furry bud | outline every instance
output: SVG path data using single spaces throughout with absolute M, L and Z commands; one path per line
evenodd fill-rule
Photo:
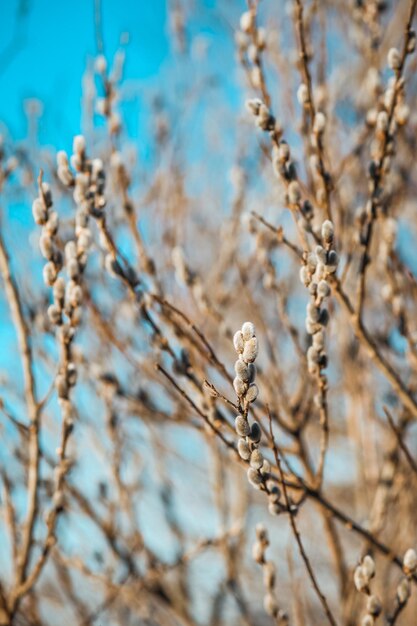
M 241 437 L 245 437 L 249 435 L 251 430 L 248 422 L 242 415 L 238 415 L 235 419 L 235 427 L 237 434 Z

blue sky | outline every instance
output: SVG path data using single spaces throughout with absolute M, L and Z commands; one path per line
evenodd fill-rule
M 40 99 L 44 104 L 44 115 L 40 133 L 41 142 L 53 143 L 60 135 L 79 131 L 80 117 L 81 82 L 87 59 L 95 55 L 97 50 L 94 20 L 94 0 L 75 0 L 70 2 L 43 0 L 3 0 L 1 4 L 0 35 L 1 46 L 0 57 L 0 119 L 9 129 L 14 137 L 22 137 L 25 131 L 24 101 L 31 98 Z M 166 19 L 166 4 L 164 0 L 145 1 L 141 0 L 102 0 L 102 23 L 106 57 L 111 59 L 119 46 L 121 34 L 129 32 L 129 52 L 126 68 L 126 79 L 146 79 L 156 75 L 169 54 Z

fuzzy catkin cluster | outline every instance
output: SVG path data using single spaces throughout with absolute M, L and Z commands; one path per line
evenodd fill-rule
M 375 575 L 375 563 L 372 557 L 367 554 L 363 559 L 360 565 L 357 566 L 354 572 L 354 583 L 357 590 L 367 596 L 366 613 L 362 620 L 362 626 L 372 626 L 376 617 L 381 613 L 382 607 L 380 600 L 376 595 L 371 593 L 371 581 Z
M 103 161 L 99 158 L 89 159 L 86 152 L 86 145 L 85 138 L 81 135 L 74 137 L 73 146 L 73 154 L 69 161 L 65 152 L 61 151 L 57 154 L 58 170 L 58 175 L 62 183 L 73 190 L 73 198 L 77 206 L 75 220 L 76 247 L 72 246 L 68 251 L 75 274 L 76 272 L 76 262 L 82 266 L 87 252 L 91 244 L 92 236 L 89 225 L 90 217 L 99 220 L 103 219 L 106 202 L 105 192 L 106 178 Z M 111 276 L 121 275 L 121 268 L 109 248 L 107 241 L 101 236 L 101 244 L 107 253 L 104 260 L 105 268 Z M 70 164 L 74 172 L 70 169 Z
M 279 608 L 275 590 L 276 574 L 274 562 L 267 560 L 265 555 L 266 549 L 269 545 L 269 539 L 267 529 L 261 524 L 256 525 L 256 539 L 252 549 L 252 555 L 255 562 L 262 566 L 263 574 L 263 583 L 265 588 L 264 603 L 264 607 L 267 614 L 275 619 L 277 624 L 288 624 L 288 619 L 287 614 Z
M 258 98 L 254 98 L 247 101 L 246 106 L 249 112 L 254 116 L 256 125 L 262 130 L 266 132 L 273 133 L 277 130 L 276 122 L 275 118 L 272 114 L 267 106 L 262 100 Z
M 389 79 L 386 89 L 381 94 L 377 107 L 372 108 L 368 111 L 366 119 L 368 125 L 375 128 L 375 135 L 371 145 L 372 160 L 370 171 L 372 179 L 377 169 L 376 164 L 383 165 L 385 171 L 389 170 L 391 158 L 395 152 L 395 132 L 398 126 L 406 125 L 410 117 L 410 109 L 405 100 L 405 82 L 401 74 L 404 59 L 397 48 L 392 48 L 388 51 L 387 60 L 388 67 L 395 73 Z M 416 37 L 414 31 L 409 31 L 408 40 L 405 56 L 410 55 L 415 51 Z
M 53 302 L 48 308 L 48 317 L 52 325 L 59 328 L 61 341 L 65 345 L 69 345 L 73 339 L 74 329 L 79 323 L 80 317 L 79 305 L 81 302 L 82 292 L 80 287 L 74 278 L 73 269 L 69 262 L 67 252 L 64 259 L 58 247 L 57 240 L 59 221 L 57 213 L 52 210 L 52 195 L 48 184 L 41 183 L 39 189 L 39 196 L 34 200 L 32 208 L 35 222 L 43 226 L 39 242 L 41 254 L 47 261 L 43 270 L 43 276 L 45 284 L 52 287 Z M 65 358 L 55 382 L 60 400 L 68 400 L 69 389 L 76 383 L 76 369 L 74 363 Z M 64 277 L 58 275 L 65 265 L 70 279 L 66 285 Z M 75 243 L 69 241 L 67 246 Z M 68 320 L 64 321 L 66 315 Z
M 254 325 L 250 322 L 246 322 L 242 325 L 242 329 L 236 332 L 233 339 L 234 346 L 239 357 L 234 366 L 236 376 L 234 377 L 233 385 L 240 402 L 244 409 L 248 407 L 250 403 L 256 400 L 258 393 L 258 387 L 254 382 L 256 374 L 256 369 L 254 363 L 258 354 L 258 342 L 255 331 Z
M 255 362 L 258 352 L 258 343 L 254 325 L 250 322 L 245 322 L 240 330 L 235 333 L 233 340 L 235 349 L 239 356 L 235 364 L 235 370 L 236 376 L 233 382 L 234 388 L 238 397 L 241 413 L 235 418 L 235 429 L 240 438 L 238 442 L 238 452 L 241 458 L 251 464 L 248 470 L 248 481 L 256 488 L 260 488 L 270 470 L 269 463 L 264 459 L 259 447 L 261 436 L 261 428 L 256 420 L 250 425 L 248 419 L 248 412 L 250 404 L 256 400 L 258 393 L 258 388 L 254 381 L 256 374 Z
M 250 9 L 242 14 L 240 20 L 240 29 L 236 33 L 235 39 L 240 61 L 245 63 L 249 70 L 249 76 L 251 84 L 254 89 L 262 90 L 263 86 L 263 77 L 261 64 L 262 62 L 262 55 L 266 48 L 266 33 L 265 29 L 257 26 L 256 21 L 256 8 L 254 4 Z
M 331 289 L 328 279 L 336 271 L 338 264 L 338 254 L 332 249 L 334 234 L 333 223 L 327 220 L 322 224 L 321 232 L 323 245 L 317 245 L 314 252 L 307 254 L 306 263 L 300 268 L 300 280 L 309 289 L 310 301 L 307 306 L 306 330 L 312 337 L 312 345 L 308 348 L 307 355 L 308 369 L 311 374 L 319 373 L 322 368 L 326 367 L 327 361 L 324 345 L 324 329 L 328 322 L 328 310 L 323 308 L 323 304 L 330 294 Z
M 376 595 L 371 592 L 371 582 L 375 575 L 376 570 L 374 561 L 371 556 L 367 555 L 363 559 L 360 565 L 357 566 L 354 572 L 354 583 L 357 590 L 367 596 L 366 613 L 362 620 L 362 626 L 373 626 L 377 617 L 379 616 L 382 610 L 382 606 L 380 601 Z M 405 576 L 400 580 L 396 590 L 396 601 L 397 605 L 396 610 L 401 609 L 406 605 L 411 594 L 411 585 L 410 580 L 417 571 L 417 554 L 414 549 L 409 549 L 405 554 L 403 560 L 403 569 Z
M 396 594 L 396 600 L 399 608 L 403 608 L 407 603 L 412 592 L 411 580 L 417 571 L 417 552 L 411 548 L 406 551 L 403 560 L 403 569 L 405 577 L 401 579 L 397 587 Z
M 53 204 L 52 199 L 52 195 L 49 184 L 42 182 L 39 188 L 39 195 L 33 202 L 32 207 L 32 211 L 35 222 L 42 227 L 40 239 L 39 243 L 41 254 L 47 261 L 43 269 L 43 275 L 44 283 L 48 286 L 53 286 L 63 265 L 63 259 L 62 254 L 57 245 L 56 240 L 58 230 L 59 222 L 58 214 L 52 208 Z M 55 316 L 48 309 L 48 315 L 52 323 L 56 323 Z
M 113 69 L 109 74 L 107 61 L 104 55 L 98 55 L 95 61 L 94 69 L 97 76 L 99 76 L 103 84 L 104 97 L 97 98 L 96 105 L 96 113 L 106 118 L 109 130 L 111 135 L 117 135 L 121 130 L 121 119 L 120 114 L 114 109 L 118 99 L 117 87 L 117 83 L 120 79 L 123 70 L 124 60 L 124 53 L 120 50 L 116 55 Z
M 297 179 L 297 174 L 295 164 L 291 157 L 291 152 L 289 144 L 282 137 L 282 129 L 264 102 L 258 98 L 247 100 L 246 105 L 249 112 L 254 116 L 256 124 L 262 130 L 269 133 L 273 145 L 271 154 L 274 173 L 284 184 L 286 189 L 286 201 L 289 207 L 300 212 L 299 221 L 300 227 L 308 232 L 311 231 L 311 221 L 314 216 L 314 210 L 311 202 L 307 199 L 303 199 L 300 185 Z M 324 129 L 319 124 L 319 130 L 312 130 L 317 138 L 321 135 Z M 316 154 L 311 157 L 317 159 Z

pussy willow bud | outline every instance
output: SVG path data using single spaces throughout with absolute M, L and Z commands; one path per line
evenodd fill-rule
M 65 282 L 63 278 L 62 277 L 58 277 L 53 287 L 53 292 L 54 298 L 57 302 L 63 299 L 65 294 Z
M 356 589 L 360 592 L 361 592 L 367 589 L 369 581 L 369 579 L 366 575 L 361 565 L 355 569 L 354 574 L 354 582 Z
M 245 437 L 249 435 L 251 430 L 247 420 L 241 415 L 238 415 L 235 419 L 235 427 L 237 434 L 241 437 Z
M 74 154 L 80 155 L 84 153 L 85 152 L 86 144 L 85 139 L 83 135 L 78 135 L 74 137 L 73 144 L 73 150 Z
M 375 573 L 375 564 L 374 560 L 370 555 L 366 555 L 363 560 L 362 563 L 362 568 L 365 575 L 367 577 L 368 581 L 372 579 L 374 577 Z
M 255 401 L 258 395 L 258 388 L 256 384 L 252 383 L 249 387 L 245 395 L 245 397 L 246 401 L 251 403 Z
M 405 573 L 410 574 L 414 573 L 416 571 L 417 567 L 417 554 L 415 550 L 413 549 L 408 549 L 404 556 L 403 563 L 403 568 L 405 572 Z
M 248 445 L 245 439 L 241 438 L 238 442 L 238 452 L 241 458 L 246 461 L 250 459 L 251 453 Z
M 302 83 L 298 88 L 297 93 L 297 99 L 300 105 L 304 106 L 308 102 L 309 98 L 308 93 L 308 89 L 306 84 Z
M 255 17 L 252 11 L 246 11 L 241 15 L 240 22 L 240 27 L 242 31 L 246 33 L 250 33 L 252 31 L 254 24 Z
M 314 118 L 314 122 L 313 127 L 314 132 L 318 134 L 322 134 L 324 132 L 326 124 L 326 118 L 324 114 L 320 112 L 317 112 Z
M 326 244 L 331 245 L 333 241 L 334 235 L 334 228 L 333 223 L 329 220 L 327 220 L 323 222 L 321 229 L 321 233 L 323 241 Z
M 51 238 L 48 233 L 44 232 L 43 232 L 41 236 L 39 241 L 39 245 L 42 256 L 48 260 L 51 260 L 53 253 L 53 243 Z
M 260 109 L 260 108 L 263 104 L 261 100 L 257 98 L 255 98 L 246 101 L 246 107 L 250 113 L 251 113 L 255 116 L 258 116 Z
M 260 426 L 258 422 L 254 421 L 250 429 L 249 437 L 253 443 L 259 443 L 261 439 L 262 432 Z
M 398 600 L 401 605 L 405 604 L 408 600 L 410 596 L 411 592 L 411 588 L 409 580 L 407 578 L 403 578 L 400 582 L 397 588 L 397 596 Z
M 233 342 L 235 349 L 239 354 L 243 353 L 244 345 L 244 341 L 243 336 L 241 331 L 240 330 L 235 333 L 235 334 L 233 338 Z
M 254 362 L 257 356 L 258 352 L 258 343 L 256 337 L 252 337 L 252 338 L 245 342 L 243 353 L 243 359 L 248 363 Z
M 247 386 L 239 377 L 235 377 L 233 381 L 233 386 L 237 396 L 241 397 L 245 394 Z
M 61 321 L 61 310 L 57 305 L 53 304 L 48 307 L 47 311 L 48 317 L 51 323 L 55 325 L 59 324 Z
M 52 286 L 57 276 L 55 265 L 51 262 L 49 262 L 44 266 L 43 271 L 43 279 L 45 284 L 49 286 Z
M 301 192 L 300 187 L 297 181 L 292 181 L 288 186 L 288 197 L 290 204 L 297 204 L 300 202 L 301 198 Z
M 257 470 L 261 469 L 261 468 L 263 464 L 264 460 L 262 453 L 257 449 L 255 449 L 252 453 L 250 459 L 250 463 L 251 467 Z
M 43 202 L 40 198 L 36 198 L 33 202 L 32 207 L 32 212 L 35 223 L 39 225 L 43 225 L 47 221 L 48 213 L 46 208 Z
M 394 47 L 389 50 L 387 57 L 388 64 L 389 66 L 392 70 L 396 70 L 400 68 L 401 62 L 401 57 L 399 51 L 395 48 Z
M 317 295 L 322 298 L 327 298 L 330 294 L 331 290 L 330 285 L 325 281 L 327 280 L 322 280 L 318 283 L 317 290 Z
M 251 485 L 257 488 L 262 484 L 262 477 L 258 472 L 258 471 L 252 468 L 249 468 L 247 472 L 247 476 L 249 481 Z
M 254 337 L 255 337 L 255 327 L 253 323 L 251 322 L 245 322 L 242 326 L 241 330 L 244 341 L 247 341 Z
M 251 374 L 248 364 L 247 364 L 243 361 L 239 359 L 235 362 L 235 363 L 234 367 L 236 375 L 239 378 L 244 382 L 248 382 L 250 378 Z

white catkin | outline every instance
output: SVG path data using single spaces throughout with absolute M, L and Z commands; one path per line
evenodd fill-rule
M 85 139 L 83 135 L 78 135 L 74 137 L 73 144 L 73 150 L 74 154 L 79 155 L 84 153 L 85 152 L 86 144 Z
M 34 220 L 36 224 L 41 225 L 45 224 L 48 216 L 47 210 L 43 202 L 40 198 L 36 198 L 33 202 L 32 207 L 32 212 Z
M 299 275 L 301 283 L 305 285 L 307 287 L 310 282 L 311 278 L 309 270 L 307 266 L 303 266 L 300 268 Z
M 60 300 L 64 298 L 65 292 L 65 282 L 63 278 L 59 276 L 55 282 L 54 286 L 53 287 L 53 293 L 54 297 L 56 300 Z
M 242 326 L 241 330 L 242 336 L 245 342 L 255 337 L 256 332 L 255 331 L 255 327 L 253 323 L 251 322 L 245 322 Z
M 47 312 L 50 322 L 55 325 L 60 323 L 61 319 L 61 309 L 54 304 L 53 304 L 48 307 Z
M 400 582 L 397 588 L 397 597 L 400 604 L 405 604 L 408 600 L 410 596 L 411 592 L 410 582 L 407 578 L 403 578 Z
M 240 354 L 243 352 L 244 346 L 244 341 L 243 336 L 241 331 L 240 330 L 235 333 L 235 334 L 233 338 L 233 343 L 236 351 Z
M 329 283 L 325 280 L 323 279 L 318 283 L 317 288 L 317 295 L 322 298 L 326 298 L 330 295 L 331 289 Z
M 378 113 L 376 120 L 376 126 L 378 130 L 382 132 L 386 132 L 388 130 L 388 126 L 389 120 L 388 115 L 386 111 L 382 111 Z
M 322 246 L 318 245 L 315 249 L 315 253 L 317 257 L 317 258 L 324 266 L 327 262 L 327 253 L 326 251 Z
M 241 30 L 245 33 L 250 33 L 253 27 L 254 23 L 254 14 L 250 11 L 246 11 L 241 15 L 240 22 L 240 26 Z
M 242 380 L 243 382 L 247 382 L 250 380 L 251 376 L 251 371 L 248 365 L 243 361 L 239 359 L 235 362 L 234 370 L 235 369 L 236 376 Z
M 249 481 L 252 485 L 253 486 L 257 488 L 262 484 L 262 477 L 258 472 L 258 471 L 252 468 L 249 468 L 247 472 L 247 476 Z
M 250 459 L 250 466 L 256 470 L 262 469 L 261 468 L 263 464 L 264 460 L 262 453 L 257 449 L 255 449 L 252 453 Z
M 65 248 L 65 257 L 68 263 L 71 259 L 76 259 L 77 255 L 77 250 L 75 241 L 70 241 L 66 243 Z
M 323 241 L 327 244 L 331 244 L 333 242 L 334 234 L 334 228 L 333 223 L 329 220 L 325 220 L 322 225 L 321 229 L 321 233 Z
M 48 260 L 50 260 L 52 256 L 53 252 L 53 245 L 51 237 L 46 233 L 42 233 L 42 234 L 39 241 L 39 245 L 42 256 Z
M 307 85 L 303 83 L 301 83 L 298 88 L 297 93 L 297 99 L 300 105 L 304 105 L 308 103 L 309 98 Z
M 238 415 L 235 419 L 235 427 L 237 434 L 241 437 L 245 437 L 249 435 L 250 433 L 250 427 L 248 422 L 242 415 Z
M 241 458 L 246 461 L 250 459 L 251 455 L 251 453 L 248 445 L 245 439 L 241 438 L 240 438 L 238 442 L 238 452 Z
M 362 564 L 362 568 L 368 582 L 374 577 L 375 573 L 375 563 L 373 559 L 370 555 L 366 555 L 363 560 Z
M 312 303 L 308 303 L 307 307 L 307 311 L 308 317 L 313 323 L 318 322 L 320 318 L 320 309 L 317 307 Z
M 323 350 L 324 346 L 324 333 L 321 331 L 316 332 L 318 333 L 313 334 L 313 345 L 315 349 L 319 351 Z
M 256 384 L 252 383 L 249 387 L 245 395 L 245 398 L 247 402 L 254 402 L 256 399 L 258 395 L 258 388 Z
M 45 284 L 49 286 L 52 286 L 55 280 L 57 275 L 56 271 L 55 266 L 52 262 L 49 262 L 44 266 L 43 271 L 43 279 Z
M 415 550 L 413 549 L 408 549 L 404 556 L 403 563 L 404 571 L 407 573 L 413 573 L 416 571 L 417 567 L 417 554 Z
M 238 377 L 235 377 L 233 381 L 233 386 L 237 396 L 241 397 L 245 394 L 247 387 L 245 383 Z
M 359 566 L 355 569 L 354 574 L 354 582 L 356 589 L 360 592 L 364 591 L 367 587 L 369 582 L 369 578 L 366 575 L 362 567 L 363 566 Z
M 287 162 L 290 157 L 290 148 L 287 142 L 283 141 L 281 141 L 278 148 L 278 158 L 282 161 Z
M 395 48 L 394 47 L 389 50 L 387 57 L 388 65 L 392 70 L 396 70 L 400 68 L 401 62 L 401 57 L 399 51 Z
M 320 134 L 324 132 L 326 124 L 326 118 L 324 114 L 320 112 L 317 112 L 314 118 L 314 120 L 313 129 L 315 133 Z
M 281 506 L 278 504 L 274 502 L 270 501 L 268 504 L 268 510 L 270 514 L 270 515 L 277 516 L 281 511 Z
M 243 353 L 243 359 L 248 363 L 254 362 L 257 356 L 258 352 L 258 343 L 256 337 L 252 337 L 252 338 L 245 342 Z
M 51 211 L 49 215 L 48 219 L 45 225 L 46 230 L 52 235 L 55 235 L 58 229 L 59 225 L 59 217 L 56 211 Z
M 271 466 L 268 460 L 266 459 L 264 459 L 261 469 L 261 473 L 266 476 L 267 475 L 269 475 L 271 471 Z
M 290 204 L 297 204 L 300 202 L 301 198 L 301 192 L 300 187 L 297 181 L 292 181 L 288 186 L 288 197 Z

